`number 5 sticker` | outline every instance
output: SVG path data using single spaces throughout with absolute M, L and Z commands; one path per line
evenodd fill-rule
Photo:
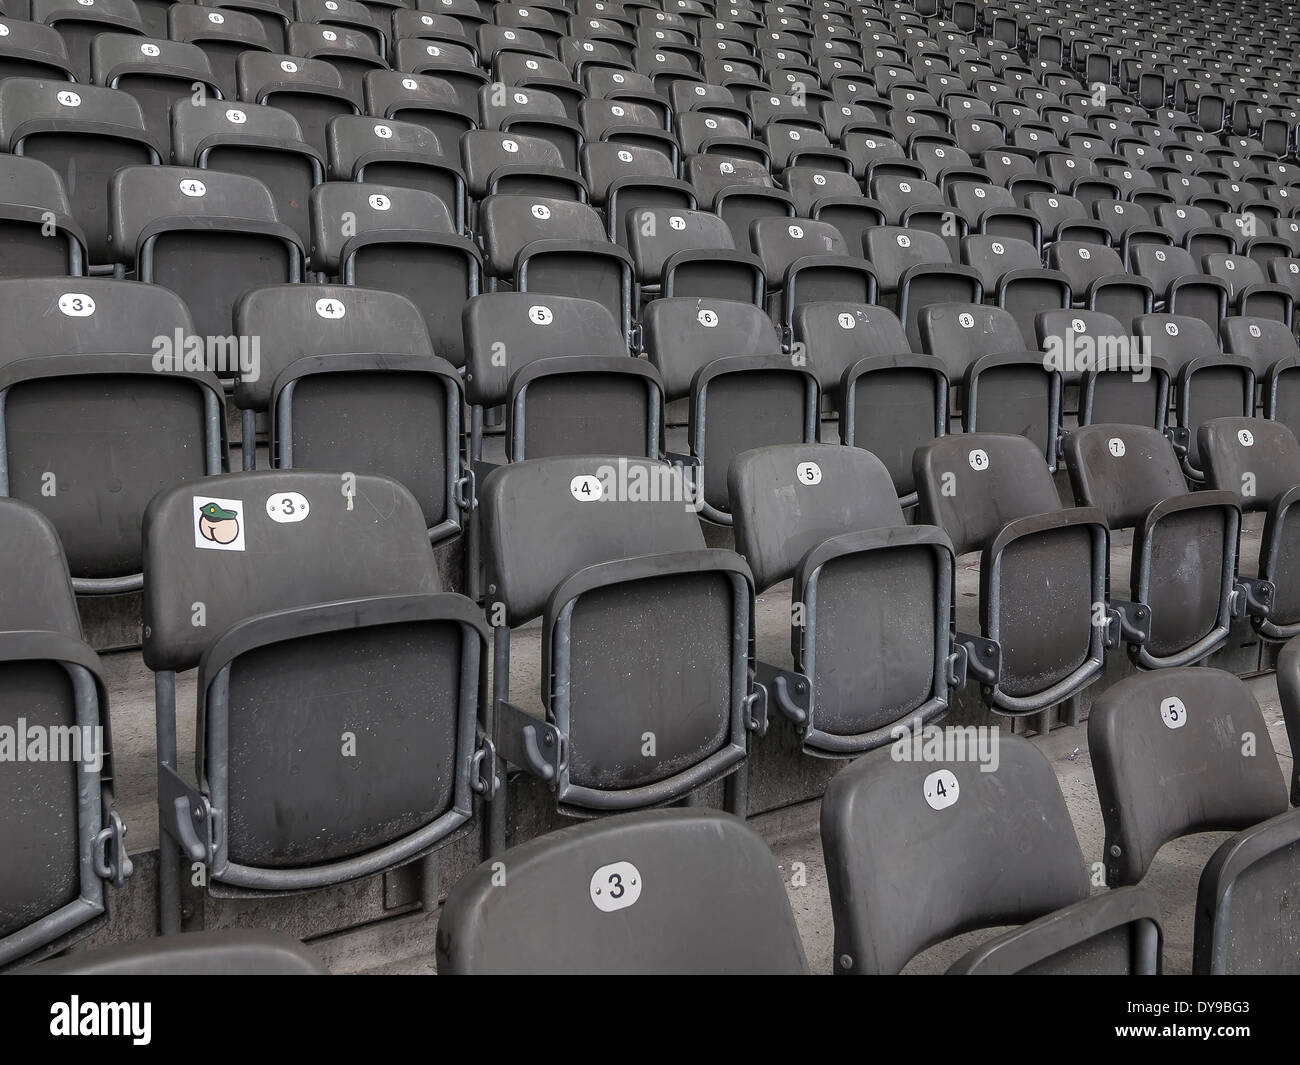
M 1168 697 L 1161 702 L 1160 710 L 1162 719 L 1165 725 L 1171 729 L 1181 728 L 1186 722 L 1187 715 L 1185 707 L 1181 700 L 1176 697 Z

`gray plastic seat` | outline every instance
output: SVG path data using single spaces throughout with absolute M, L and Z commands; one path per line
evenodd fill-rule
M 272 468 L 342 469 L 391 476 L 410 490 L 420 504 L 432 543 L 459 534 L 463 511 L 471 505 L 469 480 L 462 474 L 460 457 L 462 386 L 454 366 L 435 355 L 417 308 L 400 294 L 349 286 L 295 284 L 256 288 L 239 299 L 234 312 L 237 335 L 258 337 L 263 356 L 257 377 L 243 375 L 235 387 L 234 402 L 246 411 L 268 411 Z M 251 468 L 252 448 L 245 448 L 245 468 Z M 252 428 L 246 417 L 245 436 L 251 438 Z
M 86 237 L 72 213 L 72 208 L 61 178 L 50 166 L 37 159 L 4 153 L 0 158 L 0 277 L 22 277 L 82 275 L 88 266 Z
M 507 407 L 506 453 L 509 460 L 598 452 L 651 456 L 658 455 L 663 387 L 658 371 L 644 360 L 629 358 L 620 325 L 602 302 L 570 296 L 502 292 L 478 295 L 464 304 L 463 317 L 466 357 L 466 398 L 471 406 L 471 459 L 481 460 L 484 410 L 503 404 Z
M 339 115 L 361 114 L 361 102 L 346 88 L 337 70 L 323 59 L 311 59 L 250 49 L 239 54 L 235 67 L 240 99 L 266 106 L 276 107 L 291 114 L 298 123 L 302 138 L 325 158 L 328 152 L 326 136 L 329 122 Z M 390 72 L 376 71 L 366 76 L 386 76 Z M 377 111 L 379 117 L 391 117 Z
M 627 246 L 629 229 L 637 228 L 637 223 L 629 221 L 635 212 L 638 218 L 643 219 L 641 212 L 655 208 L 693 210 L 696 202 L 694 190 L 685 182 L 677 179 L 674 164 L 664 154 L 647 147 L 608 142 L 585 143 L 581 151 L 582 172 L 588 183 L 592 202 L 605 212 L 608 239 Z
M 443 592 L 419 504 L 397 481 L 362 473 L 289 470 L 233 474 L 167 490 L 155 497 L 145 516 L 144 663 L 155 673 L 159 782 L 161 926 L 165 935 L 179 930 L 181 856 L 187 883 L 192 862 L 204 864 L 208 892 L 221 895 L 309 890 L 369 876 L 425 856 L 469 831 L 477 792 L 490 797 L 496 784 L 476 735 L 485 694 L 478 685 L 487 632 L 481 610 L 463 596 Z M 176 747 L 175 673 L 198 666 L 197 788 L 180 771 Z M 202 604 L 204 625 L 194 625 L 194 604 Z
M 113 809 L 113 770 L 107 691 L 98 655 L 85 643 L 66 563 L 54 527 L 37 511 L 20 502 L 0 499 L 0 534 L 6 547 L 3 565 L 4 596 L 0 598 L 0 720 L 11 731 L 25 722 L 48 728 L 62 756 L 39 760 L 5 760 L 0 778 L 4 814 L 0 816 L 0 844 L 8 858 L 0 869 L 0 967 L 25 956 L 58 950 L 91 932 L 107 911 L 106 880 L 120 886 L 132 869 L 123 844 L 123 824 Z
M 43 161 L 58 173 L 69 195 L 72 212 L 85 235 L 91 264 L 102 265 L 112 262 L 108 236 L 111 180 L 118 168 L 161 162 L 161 149 L 148 132 L 139 104 L 128 93 L 93 85 L 68 86 L 66 82 L 11 77 L 0 83 L 0 145 L 5 151 Z
M 565 167 L 562 155 L 552 143 L 537 137 L 491 130 L 473 130 L 461 135 L 460 150 L 470 197 L 477 201 L 497 192 L 548 198 L 563 198 L 585 203 L 587 199 L 587 184 L 575 170 Z
M 690 455 L 675 458 L 693 468 L 703 500 L 701 512 L 708 521 L 731 525 L 727 472 L 736 454 L 760 446 L 779 443 L 812 443 L 817 441 L 819 396 L 817 375 L 801 361 L 782 354 L 780 338 L 770 319 L 756 306 L 728 301 L 677 297 L 657 300 L 648 305 L 643 316 L 644 349 L 663 379 L 666 400 L 690 397 L 689 425 Z
M 172 40 L 195 44 L 207 55 L 216 81 L 224 99 L 238 100 L 237 61 L 241 54 L 253 50 L 270 53 L 273 49 L 272 40 L 259 18 L 253 12 L 194 4 L 172 4 L 167 13 L 168 37 Z
M 1240 515 L 1235 495 L 1220 491 L 1188 493 L 1178 458 L 1166 435 L 1154 428 L 1117 424 L 1097 424 L 1073 430 L 1065 438 L 1064 451 L 1077 504 L 1102 510 L 1112 531 L 1133 528 L 1129 601 L 1110 600 L 1115 642 L 1127 643 L 1132 661 L 1146 669 L 1189 665 L 1201 660 L 1226 643 L 1233 614 L 1269 609 L 1268 594 L 1257 588 L 1238 585 L 1236 577 Z
M 400 293 L 418 306 L 436 353 L 459 367 L 465 362 L 461 314 L 464 301 L 480 293 L 483 255 L 470 239 L 460 235 L 445 204 L 432 193 L 418 189 L 369 183 L 340 181 L 323 183 L 312 190 L 310 201 L 312 225 L 311 268 L 321 279 Z
M 715 214 L 707 211 L 690 211 L 660 207 L 645 207 L 625 217 L 626 244 L 632 257 L 642 292 L 666 296 L 695 296 L 763 304 L 766 284 L 761 262 L 748 251 L 737 249 L 729 226 Z
M 1171 386 L 1168 362 L 1133 346 L 1130 330 L 1113 316 L 1099 311 L 1072 309 L 1044 311 L 1036 315 L 1035 326 L 1038 347 L 1068 383 L 1079 384 L 1078 424 L 1117 423 L 1149 426 L 1163 431 L 1168 420 Z
M 58 30 L 52 27 L 15 17 L 18 12 L 0 20 L 5 31 L 0 42 L 0 78 L 25 77 L 71 81 L 75 80 L 68 48 Z
M 140 522 L 149 500 L 163 488 L 223 472 L 227 464 L 223 388 L 206 360 L 219 349 L 190 344 L 195 330 L 184 304 L 168 290 L 104 278 L 34 278 L 0 280 L 0 326 L 8 340 L 0 362 L 0 433 L 6 460 L 0 479 L 0 494 L 23 500 L 40 510 L 59 532 L 77 592 L 88 594 L 139 590 L 141 580 Z M 239 353 L 234 344 L 221 352 Z
M 134 269 L 139 280 L 168 287 L 187 303 L 199 336 L 222 337 L 232 334 L 232 307 L 241 293 L 260 285 L 301 281 L 305 249 L 295 231 L 279 219 L 270 191 L 257 179 L 240 174 L 183 167 L 128 167 L 114 173 L 110 195 L 110 250 L 115 259 Z
M 974 728 L 930 728 L 902 734 L 909 755 L 921 738 L 944 741 L 940 760 L 900 760 L 888 749 L 871 752 L 838 773 L 829 784 L 822 804 L 821 835 L 832 904 L 836 973 L 896 974 L 925 949 L 967 930 L 1013 924 L 1021 927 L 973 950 L 949 971 L 1011 970 L 1045 974 L 1153 974 L 1159 971 L 1161 931 L 1155 908 L 1137 889 L 1090 897 L 1086 864 L 1052 767 L 1040 750 L 1023 738 L 987 729 L 981 734 Z M 960 877 L 945 875 L 956 863 L 963 870 Z
M 822 393 L 830 399 L 838 414 L 841 443 L 863 449 L 878 457 L 888 469 L 902 506 L 912 506 L 917 501 L 912 471 L 912 455 L 917 446 L 946 432 L 949 385 L 945 364 L 932 356 L 913 354 L 901 324 L 891 310 L 878 306 L 829 301 L 799 307 L 794 317 L 795 354 L 802 354 L 818 377 Z
M 413 123 L 424 126 L 455 153 L 462 134 L 478 127 L 477 115 L 461 106 L 456 91 L 450 83 L 434 75 L 413 74 L 397 71 L 373 70 L 364 77 L 366 112 L 377 117 Z M 394 19 L 413 12 L 399 8 L 394 14 Z
M 1190 833 L 1229 830 L 1238 833 L 1223 843 L 1201 873 L 1192 964 L 1195 973 L 1296 973 L 1300 960 L 1294 950 L 1298 916 L 1289 899 L 1300 864 L 1300 812 L 1287 810 L 1287 793 L 1258 704 L 1242 681 L 1228 673 L 1207 668 L 1187 668 L 1135 675 L 1115 684 L 1094 701 L 1088 723 L 1088 740 L 1106 833 L 1106 879 L 1112 885 L 1137 884 L 1148 872 L 1162 845 Z
M 1272 585 L 1259 590 L 1268 595 L 1267 610 L 1252 611 L 1252 620 L 1259 632 L 1270 640 L 1287 639 L 1300 634 L 1300 573 L 1297 569 L 1297 524 L 1293 509 L 1300 496 L 1300 446 L 1291 430 L 1281 423 L 1264 419 L 1234 417 L 1210 419 L 1198 428 L 1198 443 L 1205 466 L 1206 487 L 1229 493 L 1244 511 L 1264 511 L 1266 515 L 1257 560 L 1257 578 Z M 1241 567 L 1249 573 L 1249 561 Z
M 964 655 L 951 649 L 948 619 L 952 608 L 954 572 L 951 544 L 938 528 L 906 524 L 889 472 L 874 454 L 833 444 L 782 444 L 743 452 L 733 460 L 728 476 L 737 548 L 750 564 L 758 593 L 792 577 L 791 602 L 803 608 L 790 616 L 793 669 L 759 660 L 755 670 L 768 692 L 769 708 L 781 711 L 799 732 L 804 749 L 826 756 L 843 757 L 879 747 L 895 737 L 896 726 L 916 719 L 923 723 L 948 712 L 950 688 L 964 671 Z
M 297 940 L 280 932 L 239 929 L 224 929 L 168 936 L 109 946 L 69 955 L 20 970 L 23 975 L 44 976 L 149 976 L 153 977 L 196 976 L 291 976 L 328 975 L 329 971 L 317 957 Z
M 503 887 L 496 883 L 492 862 L 481 865 L 461 879 L 448 897 L 438 921 L 437 960 L 439 974 L 583 974 L 619 972 L 646 975 L 789 975 L 807 972 L 802 946 L 774 855 L 752 830 L 725 814 L 704 810 L 658 810 L 617 816 L 553 832 L 507 851 L 501 858 L 512 872 Z
M 197 105 L 188 95 L 172 105 L 172 160 L 176 165 L 245 175 L 260 180 L 271 193 L 277 217 L 295 231 L 305 248 L 311 239 L 308 201 L 311 190 L 325 179 L 325 157 L 303 140 L 297 121 L 287 112 L 274 107 L 212 101 Z
M 79 3 L 72 0 L 31 0 L 31 21 L 49 26 L 57 30 L 67 46 L 71 65 L 77 81 L 84 84 L 90 82 L 92 70 L 91 45 L 97 35 L 107 32 L 114 32 L 144 36 L 146 29 L 135 4 L 130 0 L 93 0 L 89 3 Z
M 498 467 L 483 480 L 480 495 L 486 562 L 487 611 L 494 620 L 494 734 L 502 759 L 535 775 L 552 789 L 559 812 L 610 812 L 666 803 L 736 772 L 746 757 L 748 731 L 760 724 L 752 715 L 749 638 L 754 586 L 746 563 L 731 551 L 706 549 L 689 480 L 671 465 L 644 458 L 575 456 L 531 460 Z M 510 631 L 541 617 L 542 718 L 509 702 Z M 493 856 L 503 841 L 506 821 L 503 796 L 493 807 Z M 743 780 L 730 789 L 728 809 L 744 810 Z
M 1174 387 L 1174 403 L 1177 425 L 1172 437 L 1184 461 L 1184 470 L 1191 479 L 1198 482 L 1204 479 L 1196 429 L 1202 422 L 1219 417 L 1252 415 L 1255 407 L 1255 382 L 1253 369 L 1247 358 L 1221 353 L 1216 330 L 1200 319 L 1179 315 L 1150 314 L 1138 317 L 1133 321 L 1133 333 L 1144 341 L 1147 354 L 1166 361 Z
M 920 499 L 917 521 L 939 526 L 950 536 L 956 555 L 981 551 L 979 603 L 982 639 L 957 632 L 955 641 L 968 646 L 968 675 L 980 684 L 984 700 L 995 712 L 1016 715 L 1038 712 L 1075 695 L 1102 675 L 1105 631 L 1092 623 L 1093 605 L 1105 601 L 1108 538 L 1104 514 L 1092 508 L 1062 508 L 1053 478 L 1035 445 L 1025 437 L 979 433 L 941 437 L 916 449 L 913 466 Z

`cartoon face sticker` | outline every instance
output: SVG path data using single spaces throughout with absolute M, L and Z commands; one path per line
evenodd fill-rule
M 195 496 L 194 500 L 194 525 L 195 546 L 203 549 L 238 551 L 245 550 L 242 501 L 204 496 Z

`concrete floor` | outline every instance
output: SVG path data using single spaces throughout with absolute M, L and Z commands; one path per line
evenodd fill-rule
M 128 846 L 134 854 L 156 848 L 153 679 L 135 650 L 104 655 L 111 700 L 119 811 L 129 828 Z M 833 927 L 818 832 L 819 802 L 804 802 L 755 817 L 750 821 L 769 843 L 784 874 L 812 972 L 828 974 L 832 971 Z M 312 940 L 311 944 L 336 972 L 389 974 L 432 973 L 436 917 L 417 912 Z M 1158 899 L 1164 919 L 1164 958 L 1166 973 L 1190 973 L 1196 883 L 1200 870 L 1226 834 L 1200 834 L 1163 847 L 1144 883 Z M 1104 831 L 1093 779 L 1085 725 L 1059 728 L 1034 739 L 1053 764 L 1086 860 L 1101 861 Z M 775 663 L 789 665 L 789 585 L 774 586 L 759 597 L 756 614 L 759 657 Z M 540 627 L 536 623 L 516 632 L 512 641 L 511 700 L 540 714 Z M 1247 682 L 1262 706 L 1280 765 L 1289 780 L 1291 758 L 1272 674 L 1264 674 Z M 177 698 L 181 772 L 193 774 L 195 672 L 179 676 Z M 974 932 L 931 948 L 912 962 L 907 972 L 941 973 L 964 952 L 1001 930 Z M 959 614 L 974 611 L 978 585 L 977 560 L 967 558 L 959 566 L 957 589 Z M 1112 569 L 1118 589 L 1127 584 L 1127 539 L 1121 535 L 1112 544 Z M 1243 556 L 1252 557 L 1257 548 L 1259 520 L 1249 520 L 1243 534 Z M 791 873 L 799 864 L 807 883 L 796 887 Z M 500 447 L 498 438 L 489 438 L 489 455 Z

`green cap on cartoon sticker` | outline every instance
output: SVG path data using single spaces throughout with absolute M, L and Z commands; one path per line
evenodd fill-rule
M 205 517 L 212 521 L 232 520 L 238 518 L 237 512 L 224 509 L 214 502 L 209 502 L 200 508 L 200 513 Z

